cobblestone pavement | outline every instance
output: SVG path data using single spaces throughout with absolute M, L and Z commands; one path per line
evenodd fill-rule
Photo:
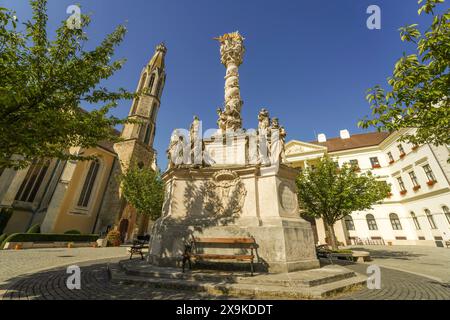
M 405 272 L 381 267 L 381 289 L 369 289 L 365 287 L 361 290 L 337 297 L 334 299 L 357 300 L 450 300 L 450 283 L 443 283 L 427 278 L 418 275 Z M 350 264 L 342 262 L 341 264 L 350 269 L 361 274 L 366 274 L 368 265 L 366 264 Z
M 59 248 L 37 249 L 15 250 L 0 250 L 0 283 L 8 279 L 31 272 L 37 272 L 42 270 L 84 261 L 120 257 L 127 257 L 126 247 L 109 247 L 107 248 Z
M 80 290 L 68 290 L 65 284 L 68 276 L 65 268 L 59 268 L 18 277 L 7 281 L 0 285 L 0 291 L 4 292 L 3 299 L 222 299 L 226 298 L 233 299 L 233 297 L 214 297 L 207 294 L 185 291 L 179 291 L 144 287 L 138 284 L 128 285 L 111 283 L 108 278 L 107 263 L 116 263 L 120 258 L 80 263 L 82 277 Z M 382 286 L 380 290 L 370 290 L 366 288 L 341 295 L 331 299 L 350 299 L 354 300 L 363 299 L 375 300 L 380 299 L 396 300 L 411 299 L 445 299 L 450 300 L 450 286 L 433 280 L 412 274 L 385 268 L 381 268 L 381 278 Z M 366 273 L 367 264 L 345 264 L 349 268 L 360 273 Z
M 445 283 L 450 283 L 450 248 L 443 248 L 424 246 L 352 246 L 349 248 L 367 251 L 371 254 L 372 260 L 369 264 L 376 264 L 382 267 L 387 267 L 392 269 L 396 269 L 400 271 L 405 271 L 419 275 L 426 276 Z

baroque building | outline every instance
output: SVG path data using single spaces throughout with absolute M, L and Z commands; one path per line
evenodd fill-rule
M 37 160 L 29 167 L 22 170 L 0 169 L 0 207 L 8 207 L 13 209 L 13 214 L 4 229 L 4 233 L 25 232 L 31 225 L 40 224 L 42 233 L 62 233 L 74 229 L 84 233 L 104 233 L 117 224 L 124 240 L 128 240 L 138 232 L 145 232 L 148 221 L 137 221 L 136 213 L 129 207 L 121 196 L 117 177 L 133 163 L 142 166 L 150 166 L 156 170 L 156 152 L 153 148 L 156 126 L 156 119 L 165 82 L 165 55 L 167 50 L 164 44 L 159 44 L 149 62 L 142 70 L 136 91 L 140 94 L 132 103 L 128 117 L 138 122 L 126 124 L 121 132 L 113 131 L 123 139 L 115 145 L 107 141 L 100 142 L 95 148 L 83 149 L 78 147 L 69 149 L 72 154 L 95 155 L 99 157 L 93 161 L 63 161 L 56 159 L 47 159 Z
M 340 137 L 328 139 L 324 134 L 320 134 L 317 141 L 307 142 L 293 140 L 286 143 L 286 159 L 292 165 L 298 168 L 313 167 L 326 153 L 341 165 L 346 162 L 356 165 L 361 172 L 370 170 L 381 180 L 386 181 L 391 187 L 391 195 L 380 204 L 376 205 L 370 210 L 354 212 L 337 223 L 335 229 L 337 240 L 344 244 L 422 245 L 435 246 L 443 246 L 445 240 L 450 240 L 450 164 L 446 161 L 450 156 L 450 146 L 436 146 L 428 144 L 416 146 L 400 141 L 401 134 L 414 133 L 414 128 L 390 133 L 378 132 L 350 135 L 347 130 L 341 130 Z M 315 226 L 315 243 L 324 243 L 328 241 L 322 219 L 307 219 Z

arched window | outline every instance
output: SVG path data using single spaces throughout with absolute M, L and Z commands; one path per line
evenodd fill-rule
M 155 93 L 155 95 L 160 96 L 161 94 L 163 79 L 161 78 L 158 83 L 157 89 Z
M 344 219 L 347 230 L 355 230 L 355 228 L 353 220 L 351 216 L 349 215 L 347 215 Z
M 138 97 L 136 97 L 134 101 L 134 103 L 132 109 L 131 115 L 134 115 L 136 113 L 140 98 Z
M 151 126 L 149 123 L 146 128 L 144 139 L 144 144 L 148 144 L 150 140 L 151 132 Z
M 450 211 L 448 207 L 447 206 L 443 206 L 442 209 L 444 213 L 444 215 L 445 215 L 448 222 L 450 225 Z
M 402 228 L 398 215 L 394 213 L 391 213 L 389 216 L 393 230 L 402 230 Z
M 431 229 L 437 229 L 434 219 L 430 211 L 431 210 L 426 209 L 424 210 L 430 225 Z
M 89 203 L 96 179 L 100 166 L 99 160 L 95 160 L 90 162 L 89 169 L 86 176 L 84 183 L 77 205 L 80 207 L 87 207 Z
M 26 175 L 16 195 L 15 200 L 26 202 L 33 202 L 46 174 L 50 164 L 50 160 L 35 160 L 32 164 L 28 170 Z
M 378 230 L 377 224 L 375 219 L 373 215 L 371 214 L 367 214 L 366 217 L 367 222 L 369 230 Z
M 141 92 L 145 84 L 146 79 L 147 77 L 147 73 L 144 73 L 142 77 L 141 82 L 139 86 L 139 92 Z
M 417 230 L 421 230 L 421 226 L 420 225 L 417 217 L 414 212 L 411 211 L 410 214 L 413 221 L 415 225 L 416 229 Z
M 151 94 L 153 87 L 155 79 L 155 73 L 151 73 L 153 74 L 151 75 L 148 87 L 150 91 Z

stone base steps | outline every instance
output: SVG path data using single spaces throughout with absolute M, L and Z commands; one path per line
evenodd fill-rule
M 325 297 L 357 287 L 365 283 L 367 277 L 355 273 L 339 266 L 328 266 L 318 269 L 282 274 L 256 274 L 253 278 L 244 273 L 238 273 L 212 272 L 196 270 L 184 273 L 175 268 L 163 268 L 151 266 L 145 263 L 135 263 L 123 262 L 118 266 L 108 266 L 112 282 L 127 284 L 139 284 L 151 287 L 202 292 L 220 296 L 260 298 L 279 299 L 315 299 Z

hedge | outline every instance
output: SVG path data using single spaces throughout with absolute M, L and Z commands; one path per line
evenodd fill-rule
M 92 242 L 96 241 L 99 237 L 99 235 L 91 234 L 87 235 L 69 234 L 42 234 L 38 233 L 34 234 L 30 233 L 15 233 L 6 238 L 4 243 L 11 242 Z
M 40 229 L 40 225 L 38 224 L 31 226 L 27 231 L 26 233 L 33 234 L 41 233 Z
M 80 231 L 75 229 L 70 229 L 72 230 L 69 230 L 63 233 L 66 234 L 81 234 L 81 233 Z
M 0 211 L 0 234 L 2 234 L 8 223 L 8 222 L 12 215 L 12 210 L 7 208 L 1 208 Z

